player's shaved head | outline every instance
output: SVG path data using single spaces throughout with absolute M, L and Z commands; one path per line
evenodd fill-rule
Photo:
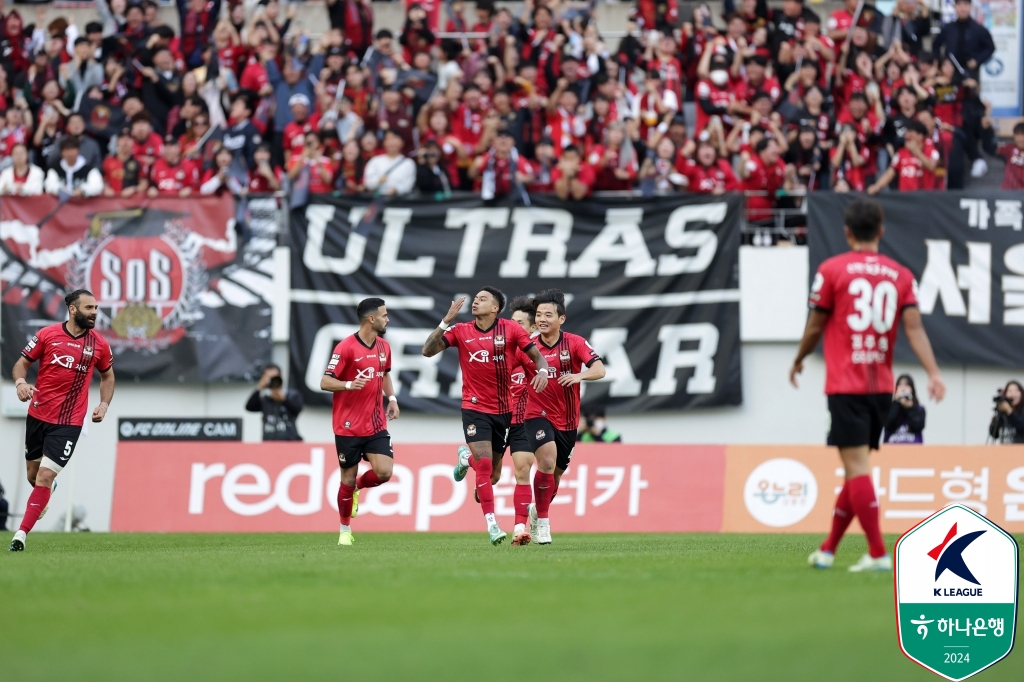
M 844 212 L 844 224 L 849 230 L 854 240 L 861 242 L 872 242 L 880 237 L 884 216 L 884 212 L 880 203 L 869 199 L 859 198 L 851 202 Z

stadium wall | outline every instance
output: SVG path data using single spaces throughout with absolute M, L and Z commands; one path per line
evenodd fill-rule
M 611 415 L 609 422 L 627 443 L 672 444 L 821 444 L 827 427 L 826 403 L 821 391 L 825 371 L 819 357 L 808 360 L 799 391 L 790 387 L 786 376 L 803 323 L 807 285 L 807 251 L 803 247 L 764 249 L 745 247 L 740 256 L 743 385 L 744 401 L 740 407 L 674 412 Z M 136 384 L 120 383 L 106 421 L 100 425 L 89 425 L 53 499 L 51 515 L 40 526 L 48 530 L 56 526 L 71 497 L 88 512 L 85 524 L 94 530 L 110 530 L 119 417 L 243 417 L 243 441 L 254 442 L 260 438 L 260 416 L 242 410 L 252 386 L 232 384 Z M 977 445 L 984 444 L 994 390 L 1011 378 L 1024 378 L 1024 370 L 955 366 L 943 366 L 950 393 L 941 405 L 928 404 L 928 423 L 924 434 L 928 443 L 946 445 Z M 28 493 L 23 464 L 24 404 L 17 402 L 11 381 L 3 381 L 0 390 L 0 480 L 20 514 Z M 455 443 L 461 424 L 458 416 L 419 415 L 408 412 L 390 427 L 397 443 Z M 298 420 L 299 431 L 311 442 L 325 442 L 331 433 L 330 412 L 325 409 L 307 409 Z M 897 372 L 909 371 L 921 387 L 926 383 L 920 368 L 896 366 Z M 287 349 L 280 343 L 274 356 L 286 368 Z M 91 405 L 98 403 L 98 388 L 92 388 Z M 174 449 L 191 447 L 186 442 L 173 445 Z

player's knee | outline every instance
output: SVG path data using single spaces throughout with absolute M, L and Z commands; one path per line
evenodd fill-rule
M 52 483 L 57 472 L 44 468 L 40 468 L 35 477 L 34 485 L 44 487 L 52 487 Z
M 392 477 L 393 473 L 392 469 L 388 468 L 389 469 L 379 471 L 375 471 L 377 478 L 383 483 L 388 482 Z

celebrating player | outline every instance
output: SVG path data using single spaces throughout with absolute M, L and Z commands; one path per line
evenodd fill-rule
M 795 387 L 805 357 L 811 353 L 824 333 L 824 356 L 826 367 L 826 386 L 831 422 L 828 444 L 837 447 L 845 470 L 845 484 L 836 501 L 831 533 L 818 550 L 810 555 L 808 562 L 819 569 L 833 566 L 834 552 L 855 514 L 867 536 L 869 552 L 848 570 L 855 572 L 893 569 L 880 531 L 878 505 L 869 469 L 869 450 L 877 449 L 892 397 L 894 382 L 891 366 L 900 316 L 910 345 L 928 374 L 928 393 L 937 401 L 942 399 L 945 388 L 917 307 L 916 284 L 911 271 L 877 251 L 884 232 L 882 207 L 874 201 L 858 198 L 849 205 L 844 214 L 844 229 L 851 251 L 824 261 L 815 275 L 809 302 L 811 311 L 789 378 Z
M 379 486 L 392 478 L 393 456 L 391 439 L 385 423 L 387 419 L 397 419 L 400 413 L 390 374 L 391 364 L 390 346 L 384 339 L 389 320 L 384 300 L 377 298 L 366 298 L 357 305 L 360 330 L 336 345 L 320 385 L 321 389 L 333 393 L 333 427 L 341 472 L 341 483 L 338 494 L 340 525 L 339 546 L 351 546 L 354 541 L 350 526 L 352 518 L 358 514 L 358 490 Z M 357 479 L 356 474 L 361 460 L 367 460 L 372 467 Z M 383 395 L 389 403 L 385 414 Z
M 526 354 L 517 349 L 512 374 L 511 388 L 512 416 L 508 442 L 514 467 L 516 483 L 513 496 L 515 515 L 512 545 L 525 545 L 530 543 L 531 536 L 526 527 L 532 496 L 530 474 L 535 457 L 527 437 L 524 423 L 528 394 L 525 380 L 527 375 L 535 372 L 535 366 Z M 526 333 L 535 338 L 534 304 L 530 297 L 520 296 L 513 299 L 510 305 L 512 320 L 520 325 Z M 494 485 L 500 477 L 503 459 L 499 456 L 494 461 L 494 471 L 491 480 Z
M 505 304 L 504 294 L 494 287 L 485 287 L 474 298 L 470 309 L 476 321 L 460 323 L 449 327 L 465 303 L 465 296 L 454 302 L 438 327 L 430 334 L 422 349 L 423 356 L 431 357 L 450 347 L 457 347 L 463 378 L 462 416 L 467 446 L 460 446 L 458 463 L 455 469 L 455 480 L 462 481 L 471 465 L 475 472 L 477 494 L 484 515 L 492 545 L 500 544 L 508 535 L 500 529 L 495 517 L 493 491 L 491 480 L 494 454 L 501 458 L 506 447 L 511 421 L 511 377 L 514 367 L 513 348 L 525 352 L 538 368 L 530 383 L 536 391 L 543 391 L 547 383 L 547 365 L 527 333 L 516 322 L 498 317 Z
M 528 397 L 525 419 L 526 434 L 536 455 L 538 470 L 533 480 L 535 506 L 531 505 L 531 534 L 539 544 L 551 544 L 549 508 L 562 476 L 569 466 L 575 444 L 580 414 L 580 382 L 597 380 L 605 377 L 605 368 L 600 357 L 584 338 L 561 330 L 565 320 L 564 294 L 556 289 L 540 292 L 534 299 L 535 321 L 539 333 L 538 349 L 548 366 L 548 376 L 558 382 L 549 382 L 545 389 Z
M 92 413 L 92 421 L 97 423 L 103 420 L 113 396 L 115 381 L 109 344 L 102 336 L 92 331 L 95 325 L 98 311 L 96 299 L 87 290 L 76 290 L 65 296 L 69 320 L 64 323 L 44 327 L 26 345 L 12 372 L 19 399 L 23 402 L 31 400 L 26 421 L 25 454 L 28 480 L 33 486 L 21 525 L 11 541 L 10 551 L 23 551 L 28 533 L 46 510 L 56 475 L 69 463 L 81 432 L 88 405 L 88 395 L 94 367 L 101 373 L 100 402 Z M 36 386 L 25 381 L 28 368 L 34 361 L 40 361 Z

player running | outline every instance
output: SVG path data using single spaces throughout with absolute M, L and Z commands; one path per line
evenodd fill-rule
M 540 353 L 548 365 L 548 376 L 558 382 L 549 382 L 545 389 L 528 397 L 525 419 L 526 434 L 536 455 L 538 469 L 533 482 L 535 502 L 530 508 L 531 534 L 538 544 L 550 544 L 549 506 L 557 491 L 560 479 L 569 466 L 575 444 L 580 414 L 580 382 L 598 380 L 605 376 L 605 368 L 600 357 L 584 338 L 561 330 L 565 320 L 564 294 L 556 288 L 539 293 L 533 300 L 535 308 L 535 322 L 540 334 L 537 340 Z
M 535 365 L 525 353 L 517 349 L 511 377 L 511 400 L 513 408 L 508 443 L 514 467 L 516 483 L 513 496 L 515 515 L 512 545 L 517 546 L 530 544 L 531 536 L 526 527 L 532 498 L 531 481 L 531 468 L 535 459 L 524 425 L 528 393 L 526 389 L 526 377 L 536 372 Z M 512 320 L 520 325 L 531 338 L 536 338 L 533 300 L 525 295 L 513 299 L 510 305 Z M 491 477 L 492 485 L 500 479 L 503 458 L 499 456 L 494 461 L 494 472 Z
M 359 330 L 336 345 L 320 385 L 321 389 L 333 393 L 333 428 L 341 472 L 341 482 L 338 493 L 338 507 L 340 518 L 339 546 L 350 546 L 355 542 L 350 526 L 352 518 L 358 514 L 358 490 L 379 486 L 391 478 L 393 470 L 393 453 L 391 439 L 385 421 L 399 418 L 400 413 L 390 374 L 391 364 L 391 348 L 384 338 L 389 320 L 384 300 L 378 298 L 366 298 L 358 304 Z M 372 468 L 357 478 L 358 466 L 361 460 L 367 460 Z M 387 409 L 385 414 L 383 395 L 387 397 Z
M 789 378 L 795 387 L 804 362 L 824 333 L 824 356 L 826 367 L 826 387 L 831 423 L 827 444 L 837 447 L 845 470 L 845 484 L 836 500 L 831 533 L 818 550 L 812 553 L 807 562 L 820 569 L 833 566 L 835 550 L 855 514 L 866 534 L 870 551 L 848 570 L 855 572 L 892 570 L 892 563 L 880 531 L 878 505 L 869 469 L 869 450 L 877 450 L 894 389 L 892 359 L 900 316 L 910 345 L 928 374 L 928 392 L 937 402 L 944 397 L 945 388 L 917 307 L 916 282 L 908 269 L 877 251 L 884 232 L 882 206 L 874 201 L 859 198 L 850 204 L 844 214 L 844 229 L 851 251 L 822 262 L 815 277 L 809 299 L 811 311 Z
M 494 512 L 494 500 L 491 480 L 494 454 L 501 458 L 506 447 L 511 423 L 511 376 L 516 364 L 512 352 L 517 349 L 526 353 L 538 369 L 530 383 L 536 391 L 543 391 L 547 383 L 547 365 L 527 333 L 516 322 L 498 317 L 505 304 L 504 294 L 496 288 L 484 287 L 474 298 L 471 308 L 475 321 L 450 325 L 465 304 L 465 296 L 454 302 L 438 327 L 430 335 L 423 346 L 422 354 L 429 358 L 451 347 L 458 348 L 463 380 L 462 412 L 464 432 L 467 445 L 459 447 L 459 460 L 455 470 L 455 481 L 462 481 L 471 465 L 476 475 L 476 492 L 484 514 L 491 545 L 500 544 L 508 535 L 499 528 Z
M 25 454 L 28 481 L 33 485 L 22 522 L 10 545 L 10 551 L 24 551 L 27 535 L 47 508 L 56 476 L 69 462 L 81 433 L 88 406 L 89 390 L 94 368 L 100 371 L 100 402 L 92 413 L 92 422 L 102 422 L 112 399 L 115 383 L 110 346 L 100 334 L 93 332 L 99 307 L 91 292 L 81 289 L 64 296 L 68 311 L 68 322 L 43 327 L 26 345 L 12 372 L 19 399 L 23 402 L 31 400 L 26 421 Z M 29 384 L 25 379 L 30 364 L 40 362 L 36 385 Z

